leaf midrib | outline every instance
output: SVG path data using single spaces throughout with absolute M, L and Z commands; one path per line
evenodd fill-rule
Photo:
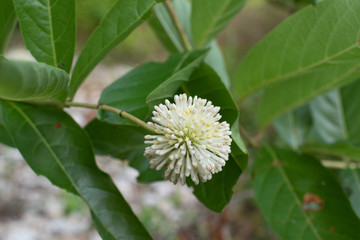
M 304 217 L 308 226 L 310 227 L 317 238 L 317 239 L 322 240 L 322 239 L 319 234 L 319 233 L 313 224 L 313 222 L 311 218 L 303 211 L 302 210 L 302 205 L 290 181 L 290 180 L 281 164 L 277 164 L 277 168 L 279 169 L 281 176 L 282 174 L 283 179 L 295 201 Z M 273 161 L 273 163 L 277 162 L 281 162 L 274 151 L 270 148 L 271 147 L 265 146 L 266 149 L 270 155 Z
M 347 48 L 344 49 L 338 52 L 333 55 L 326 57 L 323 59 L 319 61 L 309 65 L 302 68 L 301 67 L 296 70 L 277 77 L 271 78 L 267 80 L 265 79 L 267 78 L 263 78 L 261 82 L 255 86 L 251 87 L 246 91 L 242 93 L 241 94 L 241 98 L 244 98 L 255 91 L 260 89 L 261 88 L 265 88 L 275 82 L 285 81 L 287 79 L 295 76 L 299 74 L 306 73 L 307 71 L 326 63 L 352 50 L 357 48 L 359 45 L 358 41 L 356 43 Z
M 60 160 L 55 153 L 51 147 L 48 143 L 46 139 L 40 131 L 32 120 L 18 107 L 13 103 L 9 102 L 10 105 L 25 119 L 38 136 L 55 160 L 57 164 L 58 164 L 65 175 L 71 183 L 74 188 L 78 194 L 92 211 L 97 218 L 100 219 L 98 215 L 96 214 L 94 210 L 83 197 L 80 193 L 80 192 L 77 186 L 74 182 L 73 180 L 68 174 L 63 165 L 62 165 Z M 101 221 L 99 221 L 113 238 L 117 240 L 116 236 L 114 236 L 112 232 L 108 231 Z
M 342 75 L 335 81 L 333 82 L 329 85 L 324 85 L 323 87 L 319 88 L 318 87 L 318 91 L 315 91 L 307 96 L 299 99 L 286 108 L 279 109 L 281 110 L 279 111 L 272 111 L 272 114 L 262 123 L 261 124 L 261 128 L 263 128 L 277 116 L 290 110 L 294 107 L 297 106 L 305 100 L 307 99 L 311 99 L 319 94 L 319 92 L 323 92 L 330 88 L 334 85 L 338 84 L 341 81 L 345 79 L 355 71 L 354 67 L 349 70 Z M 360 65 L 360 64 L 356 66 L 359 67 Z

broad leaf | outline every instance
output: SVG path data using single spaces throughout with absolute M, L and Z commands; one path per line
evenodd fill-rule
M 347 197 L 338 183 L 333 177 L 331 173 L 324 168 L 317 159 L 307 155 L 300 155 L 294 152 L 267 147 L 266 149 L 262 149 L 257 157 L 254 165 L 255 175 L 254 186 L 255 192 L 255 196 L 260 208 L 271 227 L 278 233 L 281 238 L 289 240 L 296 239 L 325 239 L 323 240 L 358 239 L 360 236 L 360 221 L 357 217 L 352 209 Z
M 69 73 L 71 67 L 75 49 L 76 31 L 75 8 L 75 0 L 34 0 L 30 1 L 26 0 L 13 0 L 24 40 L 27 47 L 37 60 L 62 69 Z
M 201 182 L 196 186 L 189 178 L 186 183 L 194 188 L 194 195 L 207 207 L 212 210 L 216 212 L 221 212 L 224 208 L 230 201 L 233 193 L 232 189 L 236 183 L 242 171 L 236 163 L 231 155 L 230 158 L 221 172 L 213 175 L 212 179 L 204 183 Z
M 0 54 L 3 54 L 7 46 L 11 36 L 11 34 L 15 26 L 16 20 L 15 10 L 13 5 L 13 1 L 11 0 L 1 0 L 0 3 Z
M 64 112 L 58 109 L 33 106 L 2 101 L 1 104 L 1 115 L 6 129 L 19 149 L 24 158 L 30 166 L 37 174 L 46 176 L 53 184 L 78 195 L 87 203 L 94 217 L 96 223 L 104 231 L 102 235 L 106 234 L 112 238 L 108 239 L 151 239 L 151 238 L 120 193 L 108 175 L 98 169 L 95 160 L 91 142 L 88 136 L 82 128 L 75 123 L 73 119 Z
M 207 45 L 220 31 L 224 29 L 231 20 L 243 6 L 246 0 L 221 0 L 223 1 L 215 0 L 197 0 L 192 2 L 193 9 L 192 10 L 191 24 L 193 39 L 197 47 L 203 47 Z
M 165 63 L 149 63 L 139 66 L 110 85 L 102 92 L 99 103 L 112 106 L 128 112 L 141 119 L 146 119 L 152 111 L 152 107 L 168 98 L 173 98 L 174 94 L 182 84 L 188 81 L 191 74 L 194 70 L 202 61 L 206 52 L 202 51 L 195 51 L 182 54 L 178 54 L 171 56 Z M 109 122 L 119 124 L 133 124 L 129 120 L 123 119 L 112 113 L 99 111 L 99 118 Z
M 348 74 L 355 70 L 359 63 L 360 51 L 359 46 L 360 22 L 359 16 L 357 13 L 360 9 L 360 2 L 356 0 L 339 1 L 333 0 L 327 0 L 319 2 L 315 7 L 310 6 L 293 15 L 283 22 L 273 31 L 252 49 L 240 65 L 238 73 L 237 84 L 237 91 L 240 97 L 244 97 L 259 89 L 267 87 L 272 84 L 283 81 L 299 82 L 298 86 L 305 89 L 312 88 L 316 90 L 325 86 L 332 85 Z M 313 79 L 319 79 L 313 83 Z M 333 68 L 338 69 L 335 72 Z M 308 84 L 312 85 L 307 88 Z M 302 80 L 304 84 L 300 84 Z
M 360 169 L 345 169 L 340 172 L 340 179 L 343 184 L 344 188 L 349 191 L 349 199 L 351 203 L 354 210 L 359 218 L 360 218 L 360 204 L 359 206 L 360 198 Z
M 360 8 L 360 1 L 350 0 L 343 2 L 331 0 L 321 2 L 314 7 L 308 7 L 294 15 L 282 23 L 271 33 L 252 49 L 240 66 L 237 81 L 237 92 L 242 98 L 262 88 L 266 88 L 259 109 L 260 126 L 264 126 L 277 116 L 309 100 L 317 95 L 347 83 L 359 77 L 360 73 L 357 69 L 360 65 L 360 53 L 358 37 L 360 33 L 360 20 L 357 12 Z
M 138 181 L 146 183 L 147 182 L 162 180 L 161 172 L 149 168 L 149 160 L 144 157 L 145 146 L 144 137 L 148 132 L 139 127 L 123 125 L 114 125 L 98 120 L 94 120 L 88 124 L 85 129 L 88 133 L 94 145 L 96 152 L 100 154 L 110 155 L 121 160 L 129 160 L 129 165 L 139 171 Z
M 5 99 L 23 101 L 49 99 L 58 99 L 62 101 L 66 99 L 69 79 L 68 74 L 63 70 L 41 63 L 17 61 L 4 61 L 0 63 L 0 98 Z
M 297 149 L 307 141 L 312 129 L 312 120 L 310 110 L 308 105 L 306 105 L 292 111 L 286 113 L 275 120 L 273 125 L 279 136 L 283 141 L 293 149 Z
M 154 9 L 155 14 L 154 15 L 149 23 L 160 40 L 167 49 L 171 52 L 183 52 L 185 49 L 182 40 L 179 35 L 177 29 L 174 25 L 169 14 L 166 9 L 165 4 L 158 4 Z M 221 51 L 215 39 L 209 43 L 208 47 L 211 48 L 205 58 L 205 62 L 211 66 L 217 73 L 228 88 L 230 87 L 230 80 L 226 68 L 225 62 Z M 191 4 L 187 1 L 179 0 L 172 1 L 175 13 L 176 13 L 179 20 L 183 26 L 186 33 L 190 39 L 192 39 L 190 26 L 191 14 Z
M 96 29 L 91 35 L 84 48 L 80 54 L 74 69 L 70 85 L 70 97 L 74 96 L 77 90 L 88 75 L 93 69 L 106 55 L 106 54 L 123 40 L 139 25 L 150 16 L 150 10 L 155 4 L 157 0 L 117 0 L 114 6 L 110 10 Z
M 231 199 L 232 195 L 232 189 L 236 183 L 241 173 L 246 169 L 248 156 L 247 155 L 247 151 L 239 134 L 238 123 L 238 112 L 237 107 L 226 87 L 214 70 L 208 65 L 203 63 L 192 75 L 189 82 L 184 85 L 184 89 L 191 95 L 195 95 L 212 101 L 214 106 L 220 106 L 220 112 L 222 116 L 221 121 L 227 121 L 232 127 L 232 137 L 233 141 L 231 147 L 231 151 L 230 158 L 221 172 L 214 174 L 212 179 L 209 181 L 195 186 L 191 181 L 187 181 L 188 185 L 193 186 L 194 190 L 194 195 L 205 205 L 210 209 L 217 212 L 221 212 Z
M 345 158 L 353 160 L 360 160 L 360 127 L 357 125 L 360 120 L 358 112 L 358 107 L 360 103 L 360 97 L 358 93 L 360 89 L 360 81 L 355 82 L 342 88 L 335 90 L 317 98 L 310 102 L 311 111 L 314 122 L 314 131 L 320 143 L 314 144 L 308 144 L 301 149 L 304 151 L 311 152 L 335 156 L 341 158 Z

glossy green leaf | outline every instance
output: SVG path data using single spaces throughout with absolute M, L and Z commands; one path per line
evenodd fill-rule
M 306 105 L 292 111 L 286 113 L 274 121 L 273 125 L 279 136 L 285 143 L 293 149 L 297 149 L 307 141 L 309 136 L 312 131 L 312 119 L 309 106 Z
M 309 98 L 308 91 L 315 92 L 309 97 L 315 97 L 316 91 L 329 89 L 353 73 L 359 65 L 360 51 L 359 47 L 360 19 L 357 13 L 360 9 L 360 2 L 356 0 L 339 1 L 333 0 L 326 0 L 319 3 L 315 6 L 310 6 L 300 11 L 287 19 L 252 49 L 240 65 L 237 78 L 237 91 L 240 97 L 244 97 L 260 89 L 279 82 L 284 82 L 281 89 L 275 93 L 268 91 L 268 96 L 276 96 L 281 91 L 288 97 L 294 94 L 299 98 L 305 96 Z M 285 97 L 281 97 L 283 101 L 288 101 Z M 292 93 L 287 89 L 291 87 Z M 281 102 L 277 101 L 274 105 Z
M 201 47 L 205 46 L 222 30 L 223 30 L 232 19 L 243 6 L 246 0 L 221 0 L 223 1 L 215 0 L 197 0 L 192 2 L 193 9 L 192 12 L 191 23 L 193 39 L 196 46 Z
M 321 144 L 317 143 L 309 144 L 302 146 L 301 149 L 302 151 L 312 153 L 325 155 L 334 156 L 342 159 L 345 158 L 352 160 L 355 160 L 360 161 L 360 146 L 352 144 L 353 143 L 347 142 L 338 142 L 340 143 L 328 144 Z
M 162 172 L 150 169 L 149 164 L 149 160 L 144 157 L 145 146 L 144 137 L 147 133 L 147 131 L 135 126 L 119 125 L 114 125 L 98 120 L 94 120 L 88 124 L 85 129 L 91 138 L 94 145 L 95 149 L 98 154 L 110 155 L 116 158 L 123 160 L 125 159 L 129 161 L 129 165 L 139 171 L 138 181 L 143 183 L 162 180 Z
M 13 0 L 24 40 L 27 47 L 37 60 L 62 69 L 69 73 L 71 67 L 75 49 L 76 31 L 75 8 L 75 0 L 34 0 L 30 1 L 26 0 Z
M 307 155 L 300 155 L 294 152 L 267 147 L 259 152 L 254 165 L 255 178 L 254 183 L 255 197 L 267 221 L 270 225 L 279 235 L 283 239 L 289 240 L 296 239 L 342 240 L 349 239 L 360 239 L 360 221 L 355 214 L 342 188 L 329 172 L 323 167 L 317 159 Z
M 117 80 L 106 88 L 102 93 L 99 103 L 104 104 L 124 110 L 141 119 L 146 119 L 149 115 L 153 106 L 163 101 L 167 98 L 171 98 L 181 85 L 188 81 L 191 74 L 194 70 L 202 61 L 206 53 L 203 51 L 195 51 L 186 53 L 173 55 L 164 63 L 147 63 L 136 68 Z M 99 118 L 108 122 L 119 124 L 134 124 L 128 120 L 121 118 L 115 114 L 101 111 L 99 111 Z
M 227 121 L 232 127 L 232 137 L 233 141 L 231 147 L 231 151 L 230 158 L 221 172 L 214 174 L 212 179 L 209 181 L 195 186 L 190 180 L 186 183 L 194 188 L 194 195 L 206 206 L 210 209 L 217 212 L 221 212 L 231 199 L 233 193 L 232 189 L 236 183 L 241 173 L 246 169 L 248 157 L 247 155 L 247 151 L 240 136 L 238 126 L 238 112 L 237 107 L 228 90 L 215 71 L 211 67 L 204 63 L 192 74 L 189 82 L 186 83 L 183 88 L 190 95 L 195 95 L 212 101 L 214 106 L 220 106 L 221 121 Z
M 49 99 L 57 99 L 62 101 L 66 99 L 69 79 L 68 74 L 63 70 L 41 63 L 17 61 L 4 61 L 0 63 L 0 98 L 4 99 L 21 101 Z
M 94 158 L 94 154 L 91 141 L 85 131 L 75 123 L 73 119 L 64 112 L 54 108 L 47 108 L 1 101 L 1 115 L 6 129 L 11 136 L 24 158 L 30 166 L 37 174 L 46 176 L 53 184 L 78 195 L 86 202 L 95 217 L 94 220 L 97 224 L 101 224 L 103 231 L 113 239 L 152 239 L 135 215 L 114 184 L 109 176 L 100 170 L 97 166 Z
M 187 180 L 187 185 L 194 187 L 194 195 L 207 207 L 212 210 L 216 212 L 221 212 L 224 208 L 230 201 L 233 193 L 232 189 L 236 183 L 242 171 L 236 163 L 231 155 L 226 164 L 223 168 L 221 172 L 213 175 L 212 179 L 204 183 L 200 182 L 197 186 L 191 180 Z
M 14 145 L 13 141 L 8 133 L 5 128 L 2 120 L 1 113 L 0 116 L 0 143 L 13 147 L 15 147 L 15 143 Z M 1 111 L 1 105 L 0 107 L 0 113 Z
M 77 90 L 88 75 L 93 69 L 106 55 L 106 54 L 123 40 L 139 25 L 143 22 L 150 16 L 152 7 L 156 4 L 156 0 L 118 0 L 103 19 L 100 24 L 92 34 L 88 40 L 84 48 L 80 54 L 74 69 L 70 85 L 70 97 L 74 96 Z
M 355 212 L 360 219 L 360 169 L 345 169 L 340 172 L 340 176 L 339 177 L 345 189 L 349 191 L 349 199 Z
M 164 4 L 158 4 L 154 9 L 155 14 L 150 22 L 150 25 L 160 40 L 167 49 L 171 52 L 183 52 L 185 48 L 176 28 L 173 23 L 169 14 L 168 13 Z M 207 48 L 211 48 L 210 49 L 204 61 L 214 69 L 228 88 L 230 87 L 230 80 L 226 68 L 225 62 L 220 48 L 215 39 L 208 44 Z M 176 14 L 190 40 L 192 39 L 191 30 L 191 5 L 188 1 L 180 0 L 173 0 L 173 7 Z
M 16 16 L 15 11 L 12 0 L 1 0 L 0 3 L 0 54 L 3 54 L 7 46 L 16 23 Z

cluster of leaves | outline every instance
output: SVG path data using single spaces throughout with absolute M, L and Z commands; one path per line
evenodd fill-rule
M 16 23 L 18 20 L 25 45 L 38 62 L 30 62 L 9 60 L 1 55 L 0 64 L 0 142 L 18 148 L 29 165 L 37 174 L 45 176 L 55 185 L 80 197 L 88 205 L 94 222 L 101 236 L 105 239 L 150 239 L 151 237 L 134 214 L 108 175 L 98 168 L 95 161 L 94 153 L 110 155 L 116 158 L 129 160 L 130 165 L 139 171 L 138 181 L 145 183 L 161 180 L 161 172 L 149 169 L 148 160 L 144 156 L 144 135 L 148 132 L 129 121 L 115 114 L 99 111 L 97 118 L 90 122 L 85 128 L 81 128 L 63 109 L 74 96 L 81 85 L 97 64 L 138 26 L 147 20 L 169 51 L 170 57 L 165 63 L 146 63 L 141 65 L 115 81 L 104 90 L 98 103 L 121 109 L 147 122 L 154 105 L 158 104 L 167 98 L 171 99 L 175 93 L 184 92 L 211 100 L 216 105 L 221 106 L 223 119 L 230 123 L 233 131 L 238 133 L 238 110 L 228 90 L 229 82 L 222 56 L 214 38 L 227 24 L 243 5 L 243 1 L 227 1 L 223 3 L 203 1 L 189 2 L 180 0 L 172 1 L 173 9 L 165 4 L 155 0 L 117 0 L 91 35 L 72 68 L 74 55 L 76 30 L 75 0 L 49 1 L 3 0 L 0 4 L 0 27 L 1 53 L 3 55 Z M 194 189 L 195 196 L 209 208 L 215 211 L 221 211 L 231 199 L 232 189 L 247 164 L 247 153 L 239 134 L 234 134 L 231 155 L 227 165 L 222 172 L 216 175 L 211 182 L 194 185 L 188 182 Z M 190 48 L 183 40 L 172 11 L 176 12 L 191 39 Z M 212 20 L 208 22 L 198 22 L 210 13 Z
M 174 0 L 166 2 L 154 0 L 117 0 L 91 35 L 73 67 L 76 29 L 75 0 L 52 1 L 48 0 L 1 0 L 0 5 L 0 142 L 18 148 L 26 161 L 35 172 L 48 178 L 53 184 L 79 196 L 89 207 L 94 222 L 103 239 L 152 239 L 137 218 L 108 175 L 97 167 L 93 152 L 129 160 L 130 165 L 139 171 L 138 181 L 145 183 L 161 180 L 161 173 L 149 169 L 148 162 L 143 155 L 145 130 L 115 114 L 99 110 L 97 117 L 82 129 L 63 109 L 97 64 L 138 26 L 146 20 L 171 55 L 164 63 L 145 63 L 116 80 L 103 91 L 98 103 L 124 110 L 144 121 L 148 120 L 153 106 L 181 91 L 208 99 L 221 108 L 223 119 L 230 123 L 233 134 L 230 158 L 222 172 L 215 175 L 211 181 L 197 185 L 187 182 L 194 190 L 194 194 L 207 208 L 220 212 L 231 199 L 233 187 L 247 164 L 247 153 L 238 130 L 238 110 L 229 91 L 231 84 L 221 52 L 215 38 L 244 5 L 244 0 Z M 260 91 L 261 96 L 257 111 L 259 126 L 263 129 L 272 122 L 278 136 L 278 146 L 260 146 L 254 165 L 254 190 L 259 206 L 270 225 L 284 239 L 360 239 L 359 201 L 360 195 L 360 171 L 352 161 L 359 161 L 360 120 L 357 112 L 360 62 L 360 19 L 358 15 L 360 4 L 358 0 L 325 0 L 314 6 L 306 7 L 287 19 L 252 49 L 240 64 L 233 88 L 240 100 Z M 3 55 L 13 30 L 18 20 L 26 46 L 38 62 L 27 62 L 8 60 Z M 348 167 L 335 174 L 322 165 L 320 159 L 325 156 L 333 160 L 329 163 Z M 340 181 L 351 196 L 346 195 Z
M 360 19 L 357 13 L 360 9 L 360 2 L 355 0 L 337 1 L 325 0 L 301 10 L 287 19 L 255 46 L 240 64 L 236 81 L 236 91 L 241 100 L 256 92 L 261 91 L 257 108 L 257 116 L 259 127 L 264 129 L 271 121 L 278 136 L 276 146 L 264 146 L 258 151 L 253 168 L 255 197 L 266 219 L 273 229 L 284 239 L 360 239 L 359 205 L 360 183 L 359 152 L 360 148 L 359 113 L 357 108 L 359 104 L 360 76 Z M 334 166 L 342 169 L 331 171 L 325 166 Z

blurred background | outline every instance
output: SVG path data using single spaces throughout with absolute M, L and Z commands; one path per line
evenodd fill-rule
M 99 167 L 110 174 L 125 198 L 155 239 L 186 240 L 196 239 L 271 240 L 278 239 L 265 222 L 254 201 L 251 186 L 251 175 L 249 170 L 242 174 L 234 190 L 234 195 L 232 200 L 222 213 L 214 213 L 200 204 L 192 194 L 192 190 L 186 187 L 175 186 L 168 182 L 161 182 L 145 185 L 136 183 L 137 172 L 129 167 L 126 161 L 120 161 L 106 157 L 97 157 Z M 0 240 L 92 240 L 101 239 L 94 229 L 87 209 L 80 199 L 55 187 L 46 179 L 33 173 L 22 158 L 18 151 L 0 144 Z M 248 0 L 246 6 L 220 35 L 218 40 L 227 64 L 229 75 L 233 76 L 239 63 L 248 50 L 283 20 L 302 6 L 299 0 Z M 164 61 L 169 55 L 156 38 L 149 26 L 145 23 L 139 27 L 123 42 L 110 53 L 106 58 L 92 73 L 80 90 L 75 100 L 85 102 L 96 103 L 103 88 L 134 67 L 149 61 Z M 77 2 L 78 25 L 77 52 L 80 51 L 93 30 L 115 0 L 83 0 Z M 31 59 L 29 52 L 25 49 L 18 26 L 5 56 L 15 59 Z M 243 103 L 241 111 L 241 120 L 251 133 L 258 131 L 253 123 L 254 113 L 252 106 L 254 100 L 250 99 L 248 103 Z M 94 117 L 97 112 L 77 109 L 70 112 L 80 124 L 84 125 Z M 248 163 L 250 169 L 252 160 Z

